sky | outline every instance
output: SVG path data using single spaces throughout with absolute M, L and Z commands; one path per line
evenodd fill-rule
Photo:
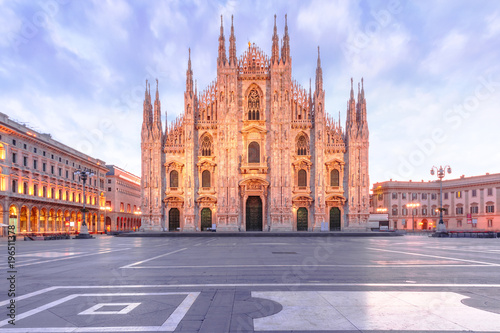
M 167 111 L 169 124 L 183 111 L 183 96 L 189 48 L 191 48 L 192 68 L 200 92 L 216 78 L 216 63 L 221 14 L 223 18 L 227 49 L 232 15 L 234 15 L 237 57 L 253 42 L 270 56 L 274 19 L 276 13 L 279 38 L 283 37 L 285 14 L 288 18 L 293 77 L 307 89 L 311 78 L 314 82 L 318 45 L 321 51 L 325 98 L 325 111 L 345 123 L 351 76 L 356 84 L 363 77 L 370 134 L 370 183 L 391 180 L 434 180 L 429 171 L 432 166 L 450 165 L 453 173 L 446 178 L 454 178 L 500 172 L 499 128 L 500 124 L 500 1 L 425 0 L 415 1 L 396 0 L 392 1 L 293 1 L 208 1 L 202 0 L 136 1 L 22 0 L 16 1 L 0 0 L 0 104 L 0 110 L 11 118 L 91 156 L 140 176 L 140 137 L 145 80 L 151 81 L 153 90 L 157 78 L 163 114 Z

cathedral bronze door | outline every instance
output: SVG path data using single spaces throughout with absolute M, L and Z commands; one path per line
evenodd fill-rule
M 298 209 L 297 214 L 297 231 L 307 231 L 308 229 L 308 211 L 306 208 L 302 207 Z
M 258 196 L 249 196 L 246 203 L 246 231 L 262 231 L 263 226 L 262 205 L 262 199 Z
M 180 227 L 180 214 L 179 209 L 175 208 L 171 208 L 169 212 L 169 231 L 178 231 Z
M 212 212 L 210 208 L 203 208 L 201 212 L 201 231 L 206 231 L 207 229 L 212 227 Z
M 341 214 L 340 209 L 336 207 L 332 207 L 330 210 L 330 231 L 340 231 L 341 229 Z

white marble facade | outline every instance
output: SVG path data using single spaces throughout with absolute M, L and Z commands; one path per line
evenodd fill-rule
M 365 230 L 369 214 L 368 146 L 369 140 L 363 82 L 359 83 L 356 101 L 352 80 L 345 128 L 326 113 L 321 62 L 318 48 L 315 84 L 306 91 L 292 77 L 292 61 L 290 53 L 290 40 L 285 16 L 285 30 L 280 44 L 277 32 L 276 16 L 270 57 L 254 44 L 249 44 L 238 59 L 236 52 L 234 28 L 232 22 L 229 43 L 229 58 L 226 52 L 224 32 L 221 24 L 217 64 L 217 78 L 200 94 L 194 85 L 190 56 L 186 74 L 185 111 L 163 131 L 161 121 L 161 105 L 157 86 L 155 100 L 152 101 L 149 84 L 146 89 L 143 110 L 144 114 L 141 137 L 142 159 L 142 229 L 148 231 L 203 231 L 214 226 L 219 231 L 278 231 Z

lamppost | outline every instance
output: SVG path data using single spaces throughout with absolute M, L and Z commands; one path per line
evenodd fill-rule
M 91 171 L 86 169 L 82 170 L 78 170 L 73 173 L 78 176 L 83 182 L 83 210 L 82 208 L 83 218 L 82 223 L 80 229 L 80 233 L 74 238 L 79 239 L 87 239 L 94 238 L 89 234 L 88 229 L 86 222 L 86 213 L 87 211 L 85 207 L 86 202 L 85 187 L 86 180 L 94 175 L 95 174 Z
M 415 229 L 414 214 L 414 209 L 420 206 L 420 204 L 418 203 L 410 203 L 406 205 L 407 207 L 408 209 L 408 207 L 412 209 L 412 231 L 416 230 Z
M 436 171 L 437 173 L 437 177 L 439 178 L 440 184 L 440 208 L 439 206 L 440 215 L 439 222 L 437 228 L 437 233 L 442 234 L 447 234 L 446 232 L 446 228 L 443 219 L 443 214 L 442 193 L 442 178 L 444 178 L 445 174 L 445 169 L 450 175 L 451 171 L 451 167 L 448 165 L 443 168 L 441 165 L 438 169 L 435 165 L 432 167 L 430 171 L 431 175 L 434 175 Z

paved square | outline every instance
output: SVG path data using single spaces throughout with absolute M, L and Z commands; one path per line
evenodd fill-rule
M 8 324 L 8 316 L 0 322 L 0 332 L 242 332 L 313 332 L 340 331 L 377 332 L 391 330 L 411 332 L 457 332 L 461 331 L 500 332 L 500 239 L 437 239 L 415 236 L 388 238 L 332 238 L 328 237 L 226 238 L 115 238 L 106 236 L 91 240 L 64 240 L 48 242 L 17 242 L 17 252 L 20 256 L 16 282 L 16 326 Z M 4 294 L 0 305 L 4 310 L 10 301 Z M 6 272 L 6 255 L 0 255 L 4 259 L 3 268 Z

